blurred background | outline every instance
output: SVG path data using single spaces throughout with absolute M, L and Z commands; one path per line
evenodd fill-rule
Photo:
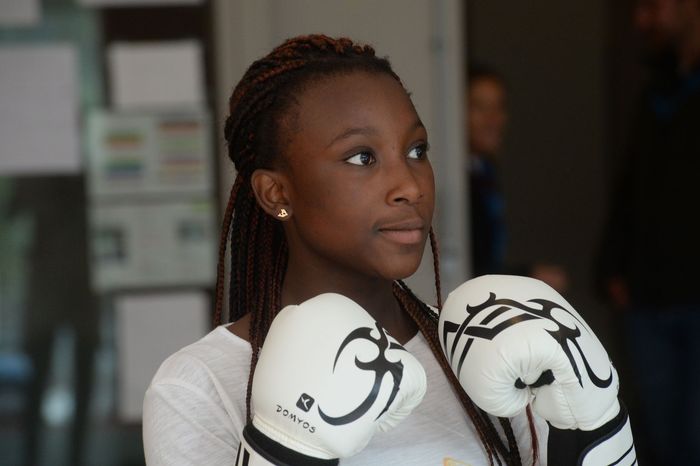
M 623 395 L 632 413 L 640 464 L 655 464 L 637 408 L 639 396 L 626 349 L 624 313 L 609 302 L 600 264 L 616 168 L 624 162 L 637 101 L 648 77 L 639 25 L 640 4 L 684 3 L 696 0 L 590 0 L 585 2 L 480 0 L 0 0 L 0 464 L 5 465 L 142 465 L 141 402 L 149 380 L 165 357 L 210 330 L 220 215 L 235 173 L 223 150 L 221 129 L 229 94 L 249 64 L 289 36 L 305 33 L 344 35 L 373 44 L 380 55 L 388 55 L 409 91 L 428 129 L 438 194 L 436 229 L 440 239 L 444 294 L 466 279 L 483 271 L 510 271 L 548 278 L 586 318 L 608 349 L 621 374 Z M 431 256 L 411 280 L 419 295 L 433 301 Z M 475 252 L 489 249 L 496 264 L 482 269 Z

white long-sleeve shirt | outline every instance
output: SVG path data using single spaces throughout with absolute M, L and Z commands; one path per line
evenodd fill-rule
M 200 340 L 176 352 L 161 365 L 145 395 L 143 415 L 143 436 L 146 461 L 149 466 L 208 466 L 233 464 L 246 418 L 245 397 L 250 368 L 251 348 L 248 342 L 233 334 L 223 326 L 219 326 Z M 415 466 L 461 465 L 480 466 L 488 464 L 487 456 L 474 427 L 458 400 L 423 336 L 419 333 L 403 346 L 424 365 L 428 386 L 424 399 L 410 416 L 389 432 L 377 432 L 364 450 L 353 457 L 341 460 L 341 465 L 384 466 L 388 465 Z M 532 464 L 531 438 L 525 413 L 511 420 L 524 465 Z M 540 453 L 540 464 L 546 464 L 547 423 L 535 417 Z

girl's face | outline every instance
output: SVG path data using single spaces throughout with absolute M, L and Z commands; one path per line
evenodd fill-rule
M 427 157 L 427 133 L 403 87 L 388 74 L 353 72 L 345 75 L 325 77 L 310 83 L 297 98 L 299 104 L 291 110 L 281 135 L 284 142 L 284 161 L 282 171 L 288 202 L 293 214 L 284 226 L 290 249 L 290 260 L 303 260 L 306 266 L 392 280 L 406 277 L 415 272 L 421 260 L 432 219 L 434 204 L 434 181 L 432 169 Z

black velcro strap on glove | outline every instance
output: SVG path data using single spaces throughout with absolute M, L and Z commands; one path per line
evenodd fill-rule
M 606 442 L 619 441 L 620 445 L 612 450 L 616 452 L 609 458 L 605 458 L 605 464 L 617 464 L 621 465 L 636 464 L 636 455 L 630 433 L 628 440 L 625 430 L 629 430 L 629 417 L 624 405 L 620 400 L 620 411 L 616 417 L 599 428 L 592 431 L 558 429 L 550 425 L 549 429 L 547 463 L 565 466 L 586 464 L 586 457 L 595 454 L 596 448 L 601 448 Z
M 308 456 L 292 450 L 269 438 L 263 434 L 251 424 L 247 424 L 242 432 L 245 440 L 252 449 L 264 459 L 277 466 L 336 466 L 340 463 L 338 459 L 322 459 Z

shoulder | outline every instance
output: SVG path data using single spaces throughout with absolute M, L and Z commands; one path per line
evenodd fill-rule
M 220 386 L 237 386 L 246 382 L 250 367 L 251 349 L 249 343 L 231 332 L 225 326 L 219 326 L 199 340 L 179 350 L 167 358 L 161 365 L 152 380 L 149 390 L 174 386 L 195 388 L 206 392 L 210 392 Z
M 248 343 L 227 330 L 224 326 L 219 326 L 198 341 L 181 349 L 170 356 L 161 364 L 145 394 L 143 406 L 143 422 L 145 449 L 148 457 L 153 458 L 179 451 L 185 444 L 207 445 L 206 451 L 219 451 L 226 457 L 238 443 L 238 436 L 246 421 L 245 395 L 250 371 L 251 348 Z M 173 464 L 166 461 L 158 464 Z
M 205 404 L 213 409 L 238 412 L 245 408 L 245 396 L 250 370 L 251 349 L 248 343 L 227 330 L 224 326 L 219 326 L 199 340 L 179 350 L 166 359 L 160 366 L 147 390 L 143 405 L 165 402 L 169 405 L 177 406 L 178 411 L 190 410 L 195 411 Z

